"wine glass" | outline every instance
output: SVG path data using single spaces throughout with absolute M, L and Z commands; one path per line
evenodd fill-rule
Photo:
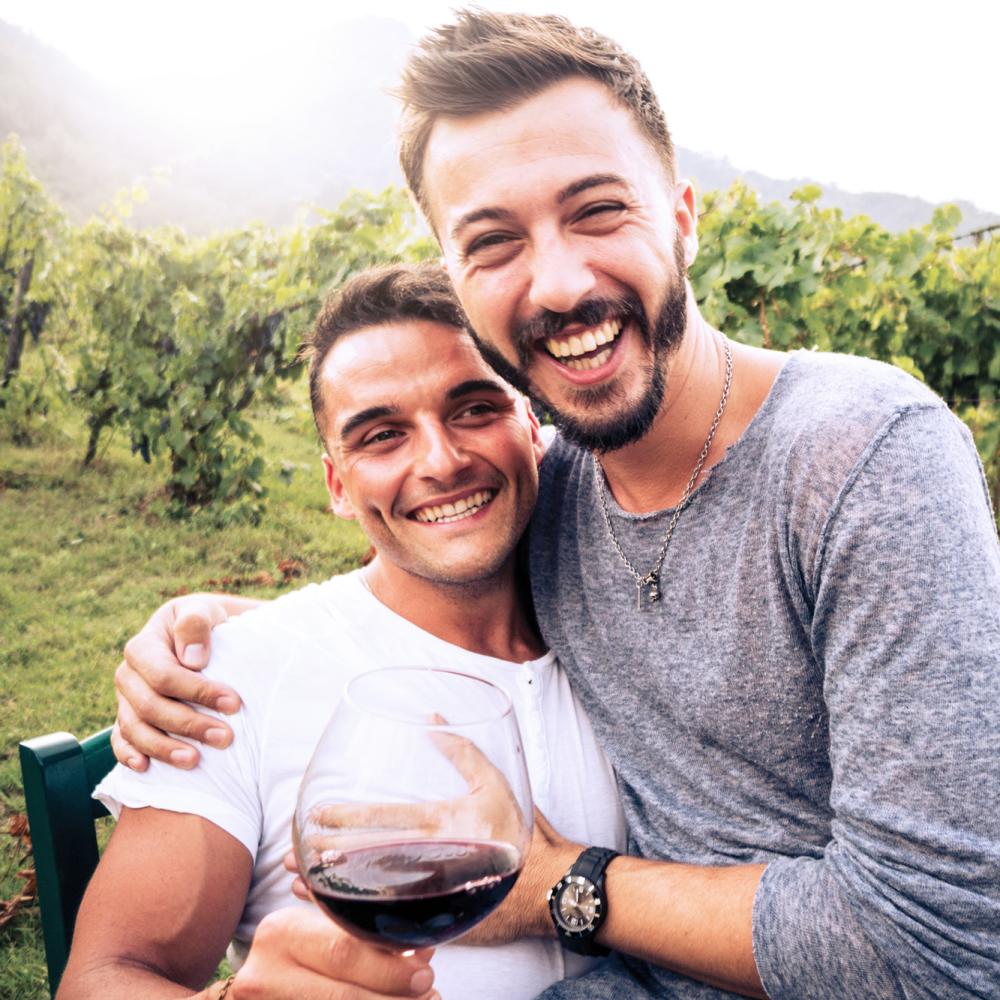
M 459 937 L 494 910 L 512 888 L 524 864 L 531 839 L 533 815 L 530 787 L 517 723 L 509 696 L 498 687 L 477 677 L 433 668 L 391 667 L 359 675 L 350 681 L 314 752 L 300 787 L 293 825 L 293 842 L 299 869 L 314 898 L 335 921 L 351 933 L 398 951 L 433 946 Z

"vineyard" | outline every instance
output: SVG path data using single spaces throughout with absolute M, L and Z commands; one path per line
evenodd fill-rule
M 128 214 L 142 192 L 128 192 L 86 225 L 73 226 L 30 173 L 17 141 L 6 142 L 0 165 L 0 621 L 0 671 L 7 693 L 0 700 L 0 995 L 40 1000 L 47 995 L 16 756 L 16 740 L 61 728 L 84 735 L 108 723 L 113 713 L 111 673 L 124 642 L 163 598 L 189 590 L 230 589 L 267 597 L 356 565 L 366 546 L 357 529 L 328 517 L 298 351 L 327 291 L 374 262 L 432 257 L 436 247 L 420 228 L 402 191 L 353 195 L 314 224 L 278 231 L 256 226 L 197 240 L 176 229 L 135 230 Z M 941 209 L 925 228 L 898 233 L 818 205 L 819 189 L 803 188 L 789 204 L 762 204 L 749 188 L 706 194 L 700 219 L 700 251 L 690 276 L 705 317 L 736 340 L 783 349 L 813 348 L 865 355 L 894 363 L 932 386 L 973 430 L 996 507 L 1000 498 L 1000 242 L 987 233 L 963 240 L 957 209 Z
M 127 440 L 138 461 L 157 464 L 164 488 L 157 503 L 172 516 L 205 512 L 217 522 L 259 518 L 264 506 L 261 445 L 245 415 L 249 407 L 273 400 L 280 384 L 302 374 L 296 351 L 327 290 L 374 262 L 432 256 L 435 245 L 420 234 L 405 194 L 391 189 L 378 196 L 354 195 L 316 224 L 278 232 L 257 226 L 196 240 L 175 229 L 136 231 L 128 225 L 129 207 L 142 193 L 125 193 L 99 217 L 78 228 L 70 225 L 29 172 L 21 149 L 13 138 L 4 145 L 0 188 L 0 333 L 5 361 L 0 386 L 0 434 L 20 445 L 29 444 L 58 421 L 82 422 L 88 431 L 81 466 L 91 464 L 108 438 L 117 434 Z M 736 340 L 782 349 L 813 348 L 859 354 L 891 362 L 930 384 L 973 429 L 995 502 L 1000 495 L 1000 247 L 994 238 L 963 245 L 956 241 L 959 211 L 939 208 L 929 226 L 895 235 L 862 217 L 849 218 L 818 206 L 819 188 L 802 188 L 789 204 L 760 204 L 752 190 L 739 186 L 706 196 L 700 220 L 701 249 L 690 276 L 706 318 Z

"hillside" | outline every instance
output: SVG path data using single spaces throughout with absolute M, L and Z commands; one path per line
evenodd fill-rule
M 136 225 L 178 224 L 195 233 L 234 227 L 256 219 L 271 225 L 290 224 L 305 206 L 333 207 L 352 186 L 376 190 L 401 179 L 394 152 L 395 103 L 385 92 L 396 80 L 413 38 L 408 29 L 398 22 L 367 18 L 297 40 L 295 54 L 298 70 L 293 80 L 268 77 L 269 53 L 261 52 L 252 79 L 233 81 L 233 86 L 250 88 L 256 99 L 253 118 L 232 121 L 221 103 L 215 109 L 199 103 L 200 116 L 213 115 L 210 131 L 195 132 L 183 126 L 190 110 L 178 102 L 167 119 L 123 102 L 62 54 L 18 28 L 0 21 L 0 139 L 13 131 L 21 137 L 33 170 L 76 222 L 88 216 L 121 189 L 141 182 L 150 197 L 134 211 Z M 850 214 L 865 214 L 896 231 L 927 222 L 934 207 L 927 201 L 889 193 L 855 194 L 825 185 L 823 201 Z M 808 178 L 782 180 L 738 170 L 727 162 L 680 148 L 681 169 L 704 190 L 726 187 L 740 176 L 767 200 L 784 198 Z M 964 231 L 999 221 L 1000 217 L 960 202 Z

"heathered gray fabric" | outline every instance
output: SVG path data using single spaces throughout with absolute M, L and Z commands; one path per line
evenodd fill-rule
M 769 862 L 754 904 L 753 939 L 758 968 L 771 998 L 1000 998 L 1000 552 L 984 479 L 969 433 L 926 388 L 894 368 L 854 358 L 800 352 L 790 357 L 754 422 L 702 485 L 679 521 L 662 574 L 662 603 L 637 614 L 634 586 L 609 541 L 597 497 L 593 458 L 559 440 L 542 463 L 542 496 L 529 539 L 533 594 L 542 631 L 569 674 L 618 773 L 634 855 L 708 865 Z M 553 986 L 544 997 L 716 997 L 728 994 L 626 958 L 586 978 Z M 616 530 L 631 561 L 645 571 L 656 556 L 670 512 L 636 517 L 611 503 Z

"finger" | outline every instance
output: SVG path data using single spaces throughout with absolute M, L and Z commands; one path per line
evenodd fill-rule
M 344 836 L 369 838 L 373 832 L 392 830 L 394 835 L 427 836 L 440 827 L 440 804 L 416 803 L 374 803 L 368 804 L 346 803 L 320 806 L 310 812 L 309 819 L 310 823 L 322 828 L 318 836 L 323 843 L 329 840 L 328 846 L 339 846 L 344 849 Z
M 201 669 L 208 664 L 212 627 L 227 620 L 228 615 L 221 603 L 212 599 L 199 596 L 182 598 L 173 605 L 174 615 L 172 624 L 173 644 L 179 660 L 184 666 L 194 669 Z
M 473 742 L 454 733 L 442 732 L 431 732 L 431 738 L 435 745 L 441 752 L 456 768 L 469 785 L 470 790 L 498 779 L 505 782 L 505 778 Z
M 139 702 L 150 694 L 157 694 L 167 698 L 192 702 L 228 715 L 237 712 L 241 704 L 239 696 L 232 688 L 183 667 L 175 658 L 162 639 L 146 633 L 141 633 L 125 646 L 125 661 L 117 669 L 115 679 L 117 688 L 147 721 L 157 721 L 146 717 Z
M 134 748 L 122 735 L 117 720 L 112 727 L 111 740 L 111 746 L 117 760 L 124 765 L 137 772 L 144 772 L 149 767 L 149 758 Z
M 207 715 L 172 697 L 166 697 L 150 687 L 140 675 L 126 664 L 121 664 L 116 673 L 116 686 L 119 697 L 119 719 L 123 736 L 144 752 L 149 753 L 144 741 L 146 728 L 159 729 L 166 739 L 168 734 L 184 736 L 218 748 L 226 747 L 232 740 L 232 731 L 228 724 L 214 715 Z M 206 684 L 202 677 L 178 667 L 180 673 L 189 675 L 195 684 Z M 138 731 L 137 726 L 145 727 Z
M 429 949 L 403 954 L 390 952 L 349 934 L 316 909 L 289 908 L 270 915 L 263 920 L 255 933 L 254 948 L 260 948 L 260 955 L 288 953 L 297 965 L 327 978 L 353 984 L 379 995 L 419 996 L 429 992 L 433 981 L 433 973 L 428 964 L 433 951 Z
M 119 693 L 118 700 L 118 717 L 116 723 L 120 730 L 121 738 L 135 750 L 148 757 L 184 769 L 191 769 L 197 764 L 200 755 L 196 749 L 183 741 L 173 738 L 163 731 L 145 723 L 136 715 L 127 701 Z

